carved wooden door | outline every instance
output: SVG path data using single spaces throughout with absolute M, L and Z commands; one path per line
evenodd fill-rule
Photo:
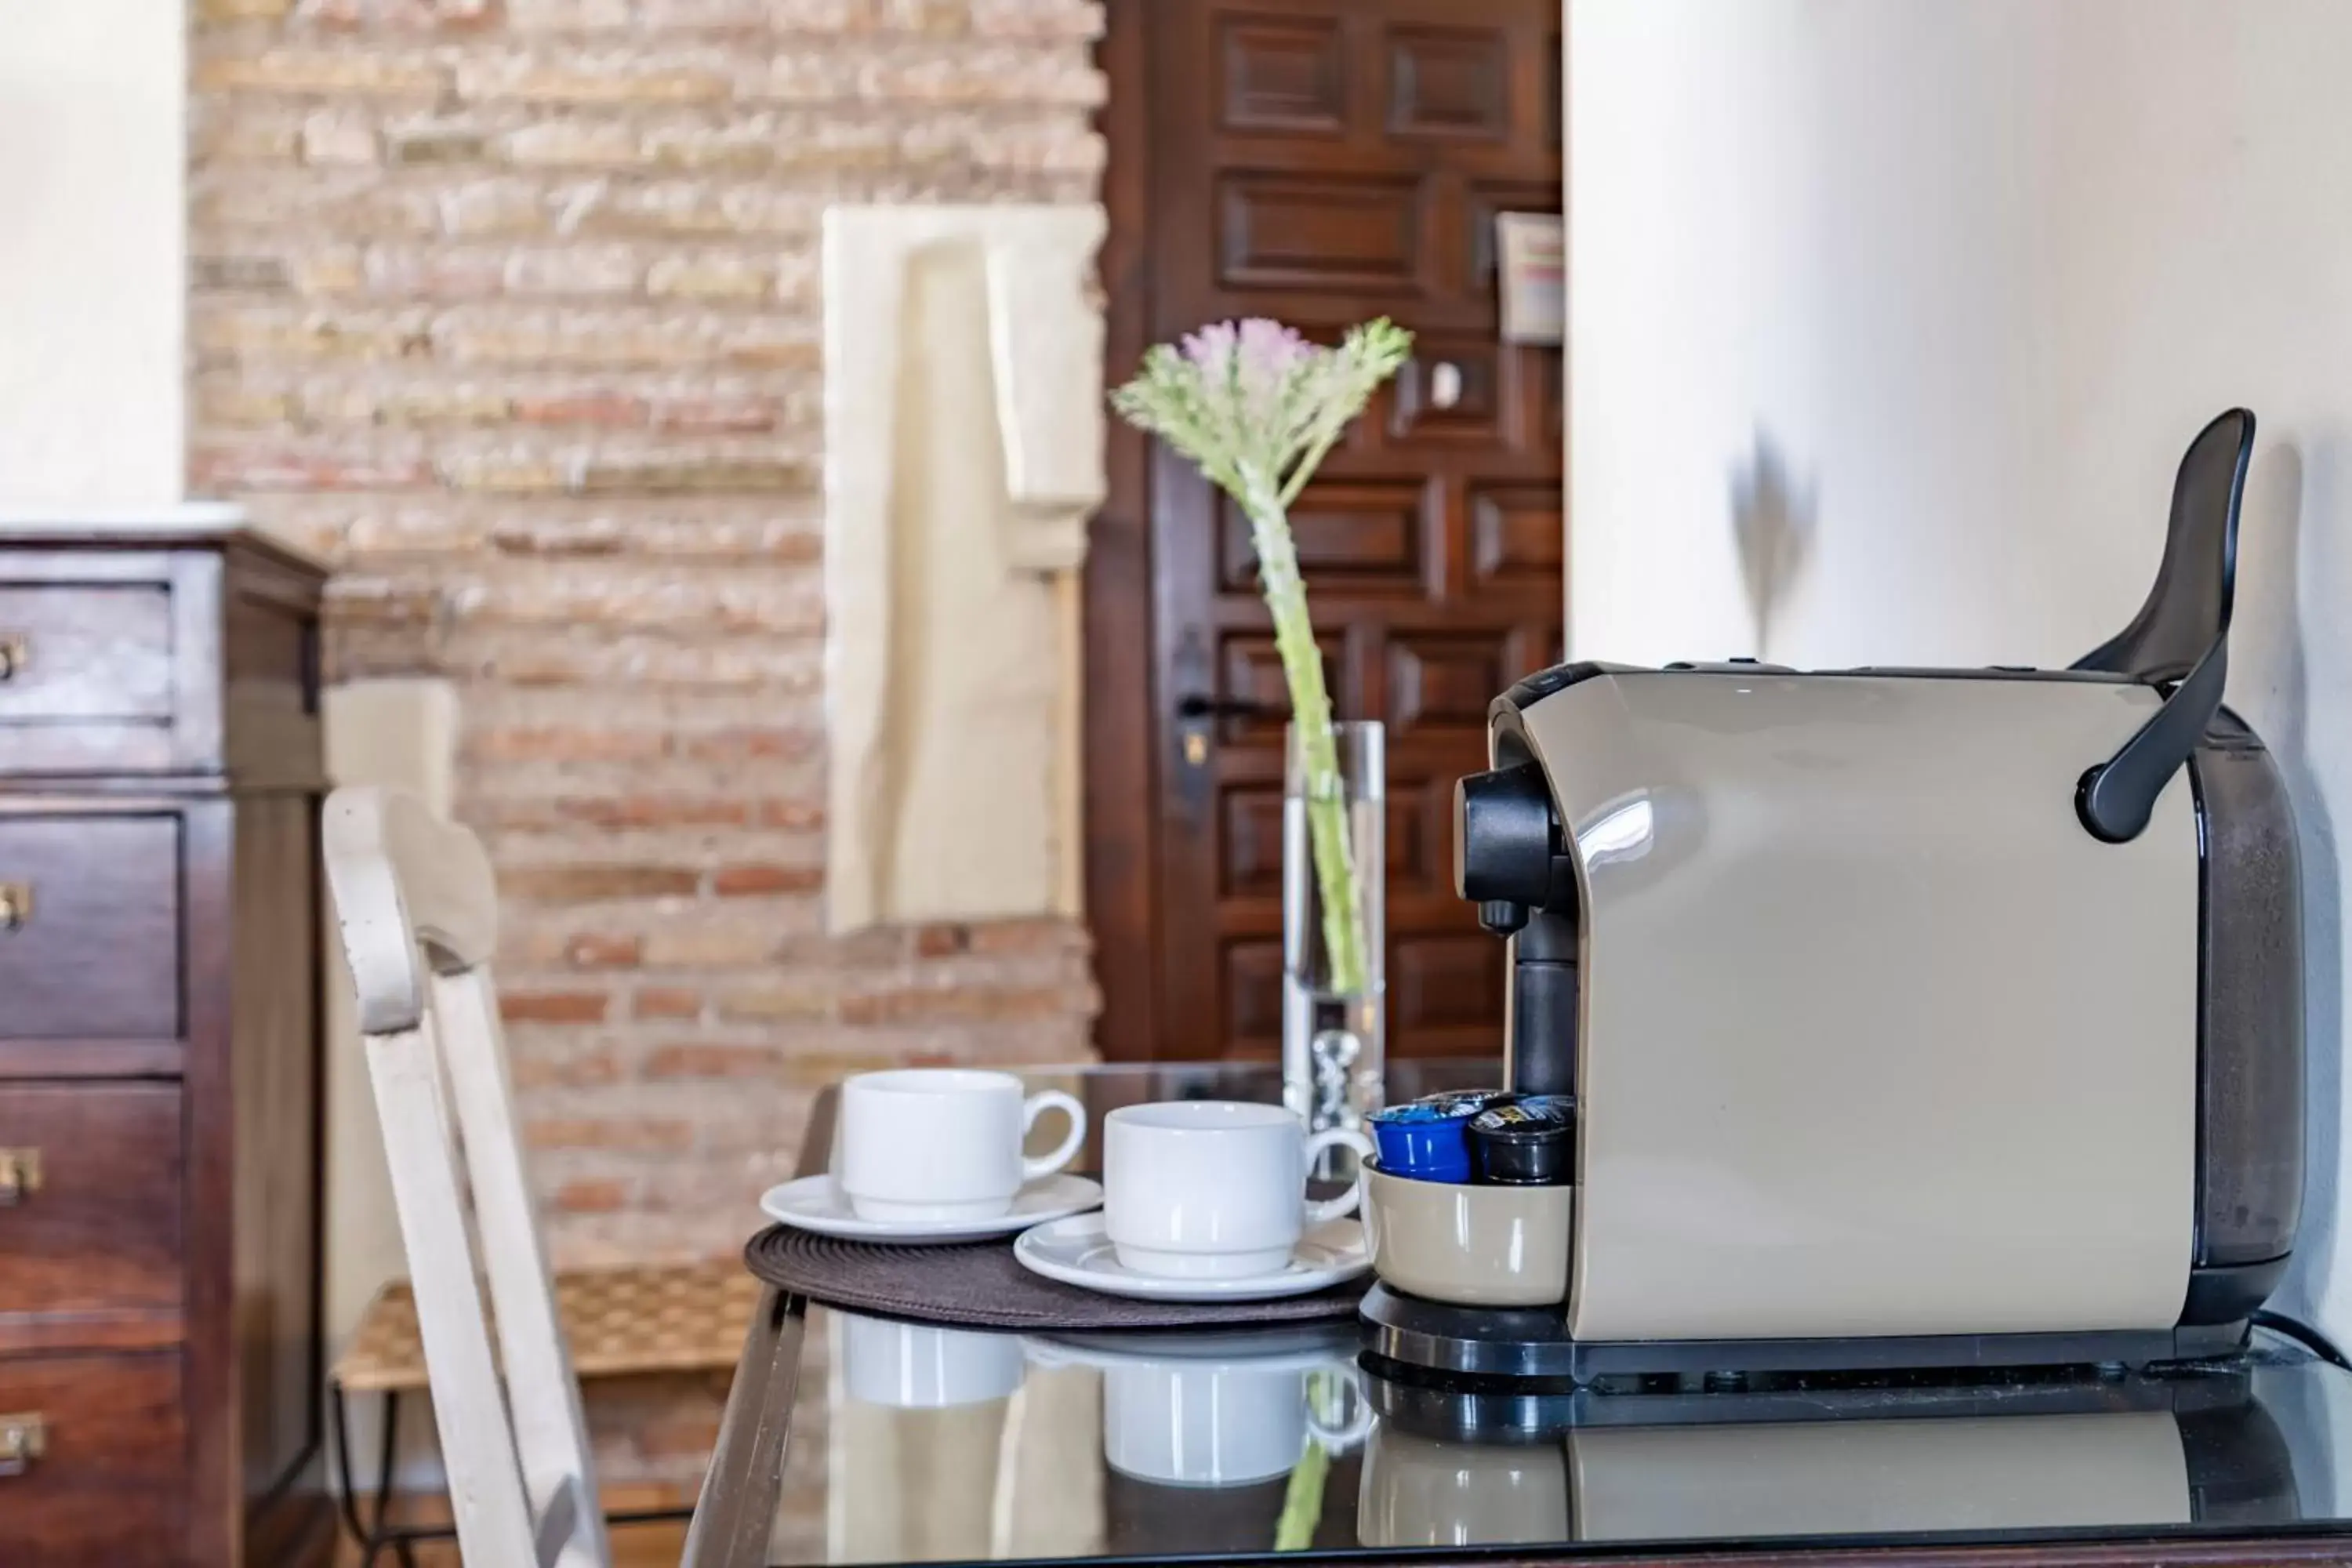
M 1563 396 L 1560 351 L 1498 342 L 1494 215 L 1559 210 L 1562 193 L 1559 0 L 1137 0 L 1150 16 L 1150 335 L 1162 341 L 1208 320 L 1265 314 L 1328 340 L 1347 324 L 1383 313 L 1418 333 L 1415 359 L 1324 466 L 1292 518 L 1339 715 L 1388 725 L 1388 1048 L 1398 1055 L 1486 1054 L 1500 1050 L 1503 953 L 1451 889 L 1450 791 L 1458 775 L 1485 766 L 1487 701 L 1517 678 L 1558 660 L 1561 633 Z M 1157 1055 L 1177 1057 L 1278 1055 L 1284 683 L 1259 596 L 1246 521 L 1179 458 L 1155 449 L 1150 475 L 1159 858 Z

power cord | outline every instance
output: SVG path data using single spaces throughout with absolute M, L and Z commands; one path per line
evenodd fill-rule
M 2272 1331 L 2296 1342 L 2317 1356 L 2340 1369 L 2352 1371 L 2352 1360 L 2321 1331 L 2285 1315 L 2264 1309 L 2252 1312 L 2251 1321 L 2253 1324 Z

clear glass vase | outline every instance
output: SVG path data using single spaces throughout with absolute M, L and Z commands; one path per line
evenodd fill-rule
M 1310 1131 L 1360 1124 L 1381 1102 L 1385 1048 L 1384 921 L 1385 752 L 1383 726 L 1377 722 L 1345 722 L 1333 725 L 1347 830 L 1361 913 L 1363 958 L 1360 984 L 1345 991 L 1335 984 L 1325 931 L 1323 893 L 1314 863 L 1308 803 L 1297 729 L 1287 734 L 1283 848 L 1284 903 L 1283 1056 L 1286 1103 L 1306 1120 Z

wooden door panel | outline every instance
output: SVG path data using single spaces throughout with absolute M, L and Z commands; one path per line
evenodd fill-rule
M 1398 372 L 1388 399 L 1387 433 L 1391 448 L 1409 448 L 1428 443 L 1465 443 L 1515 451 L 1525 444 L 1527 421 L 1515 416 L 1521 396 L 1515 374 L 1517 359 L 1497 344 L 1469 340 L 1424 337 L 1415 344 L 1415 353 Z
M 1444 889 L 1451 879 L 1451 825 L 1434 833 L 1427 804 L 1433 791 L 1441 791 L 1450 800 L 1454 779 L 1417 779 L 1391 774 L 1387 781 L 1386 825 L 1384 847 L 1388 889 L 1397 891 Z
M 1422 260 L 1423 187 L 1412 177 L 1328 174 L 1313 175 L 1230 170 L 1217 179 L 1218 282 L 1226 289 L 1324 289 L 1407 292 L 1415 289 Z
M 1284 794 L 1279 780 L 1231 784 L 1222 791 L 1218 842 L 1219 893 L 1224 899 L 1278 902 L 1282 887 Z M 1454 778 L 1439 780 L 1388 780 L 1384 851 L 1390 885 L 1443 893 L 1450 886 L 1450 821 L 1433 820 L 1432 797 L 1443 795 L 1449 810 Z
M 1324 480 L 1310 484 L 1291 510 L 1289 519 L 1302 574 L 1331 593 L 1412 598 L 1425 594 L 1427 542 L 1433 533 L 1441 542 L 1445 534 L 1442 512 L 1431 527 L 1431 484 L 1423 479 Z M 1257 593 L 1257 557 L 1249 522 L 1236 502 L 1221 495 L 1222 527 L 1218 574 L 1221 592 L 1254 595 Z
M 1222 898 L 1280 899 L 1284 794 L 1279 784 L 1229 786 L 1221 793 L 1217 859 L 1222 873 L 1218 890 Z
M 1337 16 L 1266 16 L 1245 14 L 1225 14 L 1218 21 L 1220 129 L 1231 132 L 1330 135 L 1343 131 L 1347 116 L 1344 43 Z
M 1533 581 L 1548 589 L 1559 583 L 1564 566 L 1563 517 L 1559 491 L 1539 487 L 1501 485 L 1475 488 L 1470 494 L 1469 560 L 1472 580 L 1477 584 Z
M 1288 710 L 1287 685 L 1276 640 L 1269 626 L 1265 631 L 1229 633 L 1221 639 L 1221 674 L 1216 696 L 1233 705 L 1248 705 L 1260 712 L 1228 712 L 1219 721 L 1222 739 L 1229 746 L 1266 745 L 1280 752 L 1285 725 L 1280 715 Z M 1338 701 L 1362 684 L 1351 677 L 1342 632 L 1318 628 L 1318 643 L 1322 654 L 1326 685 Z
M 1557 0 L 1155 0 L 1143 10 L 1150 142 L 1149 336 L 1163 341 L 1220 317 L 1270 314 L 1326 341 L 1350 323 L 1385 313 L 1417 333 L 1415 355 L 1329 458 L 1293 510 L 1293 527 L 1339 716 L 1388 724 L 1387 897 L 1391 1049 L 1404 1056 L 1498 1050 L 1504 953 L 1452 891 L 1450 799 L 1455 779 L 1486 764 L 1486 709 L 1497 691 L 1555 657 L 1563 596 L 1559 355 L 1499 342 L 1493 224 L 1497 212 L 1559 209 L 1560 166 L 1554 71 L 1538 57 L 1558 46 Z M 1170 1056 L 1272 1055 L 1280 1044 L 1283 731 L 1287 702 L 1245 518 L 1180 459 L 1156 449 L 1150 490 L 1160 732 L 1154 741 L 1161 840 L 1157 864 L 1158 1052 Z M 1224 704 L 1206 720 L 1171 722 L 1174 702 L 1193 692 Z
M 1339 593 L 1316 594 L 1316 580 L 1309 574 L 1307 582 L 1329 679 L 1339 683 L 1350 678 L 1346 659 L 1341 657 L 1345 635 L 1361 626 L 1406 631 L 1442 631 L 1466 626 L 1490 629 L 1498 635 L 1530 620 L 1558 621 L 1559 606 L 1524 583 L 1496 583 L 1462 595 L 1463 602 L 1364 598 L 1349 602 Z M 1268 702 L 1286 700 L 1274 649 L 1269 616 L 1255 601 L 1214 605 L 1205 611 L 1199 624 L 1258 647 L 1252 659 L 1263 662 L 1265 685 L 1259 689 Z M 1340 718 L 1379 718 L 1380 713 L 1349 711 Z M 1334 613 L 1327 616 L 1321 606 L 1325 599 L 1334 603 Z M 1348 700 L 1374 700 L 1367 694 L 1357 694 Z M 1334 701 L 1341 700 L 1335 684 Z M 1194 687 L 1175 687 L 1180 692 Z
M 1397 636 L 1387 637 L 1387 723 L 1400 739 L 1429 731 L 1466 731 L 1466 739 L 1476 747 L 1485 745 L 1488 704 L 1510 683 L 1507 653 L 1504 641 L 1488 631 Z
M 1503 1005 L 1503 967 L 1496 962 L 1496 939 L 1475 926 L 1454 932 L 1425 932 L 1400 937 L 1392 945 L 1388 982 L 1391 1028 L 1399 1037 L 1455 1045 L 1458 1052 L 1427 1051 L 1423 1054 L 1475 1054 L 1494 1048 L 1493 1031 L 1501 1026 Z
M 1511 131 L 1510 80 L 1507 35 L 1498 27 L 1389 26 L 1384 38 L 1388 83 L 1386 129 L 1392 137 L 1442 136 L 1499 142 L 1508 139 Z
M 1224 1005 L 1217 1011 L 1223 1026 L 1224 1049 L 1219 1055 L 1265 1057 L 1279 1054 L 1281 1006 L 1282 943 L 1277 934 L 1229 937 L 1221 943 L 1223 959 L 1218 993 Z

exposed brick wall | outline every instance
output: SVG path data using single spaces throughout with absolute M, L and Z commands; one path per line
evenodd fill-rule
M 832 201 L 1092 200 L 1100 173 L 1092 0 L 198 0 L 192 57 L 193 494 L 231 496 L 336 560 L 329 655 L 334 675 L 446 672 L 463 692 L 459 811 L 492 845 L 508 916 L 499 972 L 534 1163 L 562 1258 L 716 1252 L 740 1239 L 758 1188 L 784 1172 L 813 1088 L 881 1059 L 1065 1060 L 1083 1051 L 1094 1003 L 1083 932 L 1060 921 L 824 936 L 818 219 Z

